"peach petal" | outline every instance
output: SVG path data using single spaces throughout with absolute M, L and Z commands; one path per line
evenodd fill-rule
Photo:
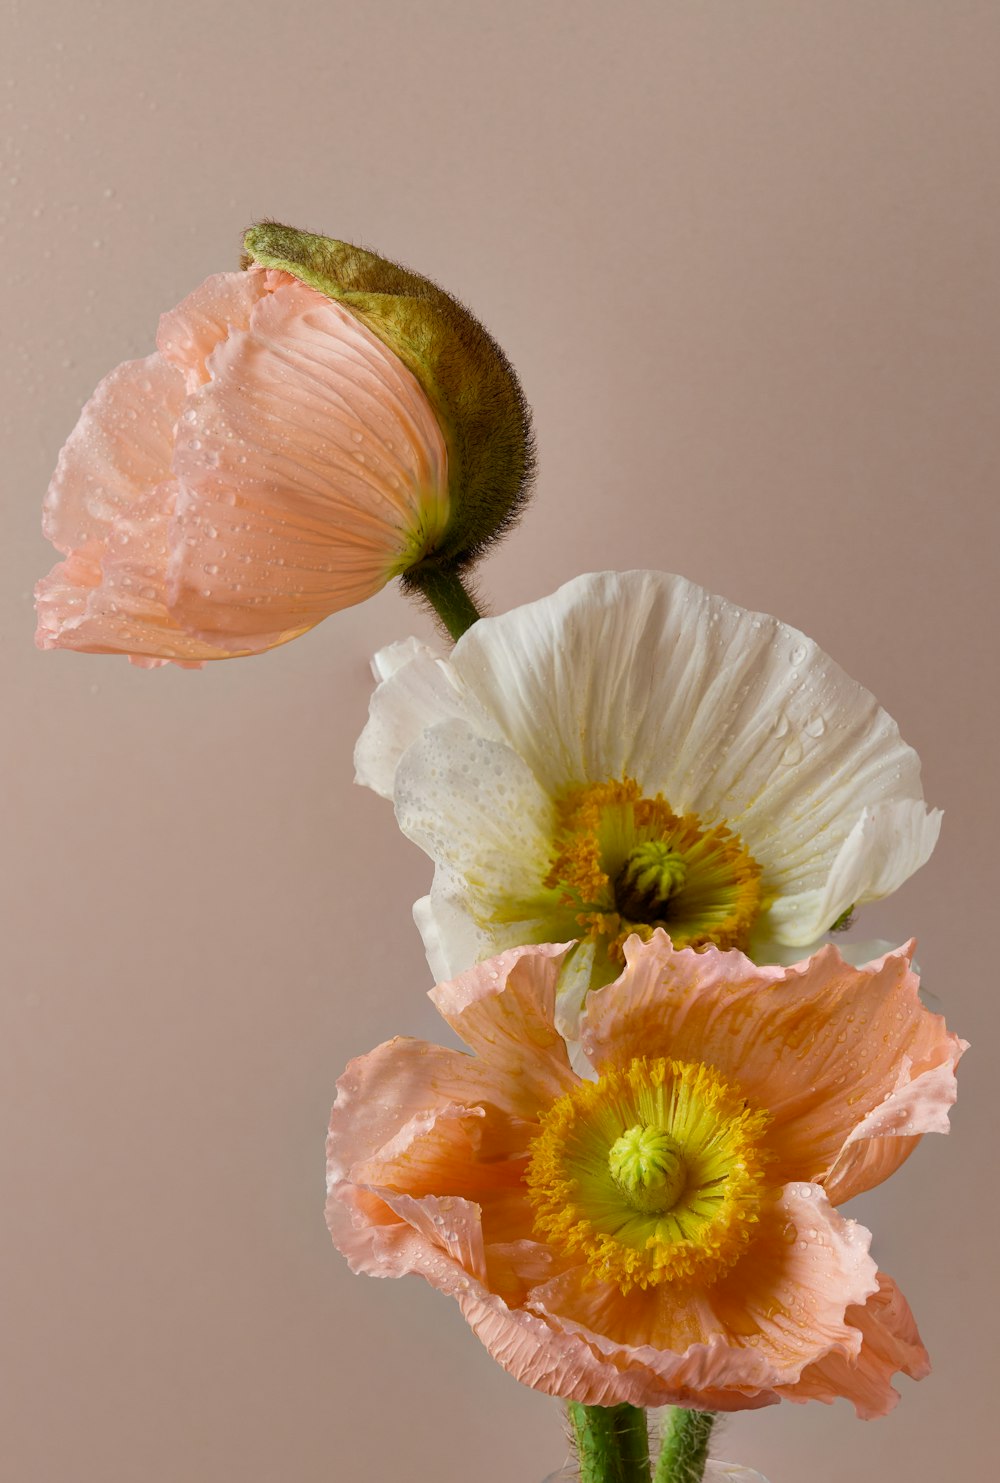
M 102 380 L 82 410 L 78 422 L 63 447 L 43 504 L 43 533 L 59 551 L 67 554 L 93 541 L 106 542 L 123 517 L 127 517 L 137 499 L 170 478 L 174 427 L 184 402 L 183 378 L 157 354 L 121 364 Z
M 502 1121 L 486 1116 L 492 1108 L 509 1121 L 509 1155 L 522 1155 L 528 1120 L 537 1117 L 539 1103 L 530 1085 L 530 1076 L 509 1078 L 499 1069 L 463 1052 L 399 1037 L 352 1061 L 337 1084 L 337 1098 L 331 1117 L 328 1147 L 330 1178 L 344 1178 L 353 1167 L 378 1158 L 388 1159 L 405 1150 L 418 1135 L 432 1131 L 439 1116 L 456 1110 L 490 1128 L 490 1154 L 495 1159 L 504 1154 Z
M 707 1386 L 701 1390 L 666 1382 L 661 1374 L 645 1364 L 641 1353 L 625 1350 L 603 1352 L 583 1335 L 522 1308 L 511 1309 L 497 1296 L 473 1290 L 458 1297 L 465 1318 L 495 1360 L 522 1383 L 559 1398 L 576 1400 L 586 1404 L 608 1406 L 627 1403 L 643 1408 L 674 1404 L 724 1411 L 754 1409 L 777 1402 L 776 1393 L 764 1390 L 747 1393 Z
M 470 969 L 431 991 L 430 998 L 446 1021 L 475 1053 L 478 1061 L 512 1083 L 523 1087 L 530 1106 L 546 1105 L 566 1091 L 579 1080 L 570 1067 L 566 1044 L 554 1025 L 556 991 L 560 965 L 568 949 L 565 945 L 541 945 L 513 948 Z
M 241 272 L 220 273 L 210 276 L 173 309 L 160 317 L 156 346 L 164 359 L 184 374 L 186 391 L 193 391 L 206 382 L 210 375 L 206 363 L 213 350 L 234 331 L 248 329 L 253 308 L 260 298 L 295 279 L 282 272 L 256 268 Z
M 183 378 L 158 355 L 121 365 L 99 384 L 63 449 L 43 507 L 44 534 L 67 556 L 35 588 L 38 625 L 35 642 L 43 649 L 64 648 L 87 652 L 127 654 L 134 664 L 152 668 L 172 660 L 182 667 L 200 667 L 206 660 L 228 657 L 230 652 L 184 633 L 170 617 L 166 604 L 167 531 L 177 489 L 169 473 L 175 420 L 183 404 Z
M 494 1108 L 478 1104 L 467 1106 L 455 1104 L 432 1111 L 423 1111 L 412 1116 L 382 1148 L 350 1165 L 350 1181 L 368 1186 L 394 1187 L 416 1196 L 468 1194 L 483 1201 L 495 1191 L 520 1188 L 530 1135 L 534 1127 L 504 1116 Z
M 441 1197 L 429 1195 L 418 1198 L 392 1190 L 375 1190 L 388 1207 L 403 1220 L 432 1247 L 439 1248 L 465 1272 L 483 1283 L 486 1278 L 486 1260 L 478 1206 L 468 1200 L 452 1196 Z
M 924 1378 L 930 1371 L 930 1361 L 908 1304 L 891 1277 L 879 1272 L 879 1290 L 870 1297 L 864 1306 L 848 1308 L 846 1317 L 862 1334 L 860 1354 L 852 1361 L 836 1350 L 806 1369 L 796 1386 L 781 1389 L 782 1396 L 793 1401 L 819 1400 L 828 1403 L 839 1397 L 850 1399 L 861 1419 L 873 1419 L 886 1415 L 898 1402 L 900 1395 L 890 1383 L 894 1373 L 901 1372 L 916 1380 Z
M 582 1034 L 584 1049 L 595 1066 L 641 1054 L 709 1062 L 737 1082 L 750 1099 L 773 1114 L 767 1142 L 779 1160 L 769 1172 L 775 1181 L 826 1179 L 837 1165 L 835 1188 L 838 1202 L 879 1182 L 901 1164 L 923 1133 L 947 1127 L 946 1110 L 954 1098 L 954 1065 L 965 1046 L 918 999 L 918 980 L 909 967 L 912 943 L 858 970 L 845 963 L 834 946 L 825 946 L 812 959 L 787 967 L 758 967 L 738 952 L 675 950 L 664 932 L 657 932 L 647 944 L 634 937 L 626 946 L 627 968 L 616 982 L 589 995 Z
M 422 541 L 439 533 L 447 514 L 447 456 L 442 434 L 424 391 L 402 362 L 344 308 L 294 279 L 255 302 L 247 330 L 235 330 L 208 355 L 209 382 L 192 395 L 178 434 L 173 467 L 184 488 L 176 510 L 172 594 L 174 615 L 184 627 L 208 637 L 230 632 L 302 631 L 333 612 L 374 594 L 397 572 Z
M 771 1404 L 778 1398 L 772 1391 L 746 1394 L 709 1387 L 697 1392 L 682 1385 L 666 1385 L 662 1376 L 645 1364 L 640 1353 L 613 1350 L 607 1356 L 584 1335 L 521 1307 L 510 1306 L 499 1292 L 486 1286 L 474 1273 L 477 1256 L 463 1232 L 462 1261 L 453 1253 L 454 1245 L 427 1230 L 426 1213 L 436 1214 L 433 1206 L 420 1210 L 395 1195 L 334 1181 L 327 1200 L 327 1222 L 334 1241 L 354 1271 L 387 1278 L 416 1273 L 443 1292 L 456 1298 L 467 1321 L 494 1358 L 521 1382 L 553 1395 L 606 1406 L 626 1401 L 641 1407 L 668 1403 L 701 1404 L 714 1409 L 735 1410 Z M 532 1268 L 542 1276 L 548 1275 L 548 1262 L 536 1258 Z M 473 1261 L 473 1270 L 462 1264 L 465 1259 Z M 395 1210 L 383 1195 L 395 1200 Z
M 172 661 L 184 668 L 199 668 L 207 660 L 229 657 L 228 653 L 184 633 L 170 619 L 165 602 L 166 530 L 167 518 L 159 504 L 160 492 L 156 491 L 134 505 L 135 525 L 142 529 L 130 556 L 122 553 L 113 537 L 110 554 L 96 540 L 72 552 L 35 586 L 35 596 L 38 619 L 36 642 L 42 649 L 61 648 L 94 653 L 125 654 L 136 666 L 150 668 Z M 131 522 L 120 521 L 118 535 L 125 534 Z M 149 508 L 149 516 L 143 519 L 143 507 Z
M 863 1302 L 876 1286 L 876 1266 L 868 1255 L 869 1232 L 835 1212 L 818 1186 L 790 1185 L 780 1192 L 762 1216 L 743 1259 L 711 1287 L 677 1290 L 668 1284 L 622 1295 L 614 1284 L 590 1282 L 579 1266 L 533 1293 L 529 1305 L 624 1365 L 635 1358 L 660 1377 L 665 1387 L 696 1393 L 710 1388 L 732 1390 L 748 1396 L 797 1380 L 806 1366 L 834 1348 L 856 1353 L 861 1343 L 859 1332 L 844 1320 L 846 1306 Z

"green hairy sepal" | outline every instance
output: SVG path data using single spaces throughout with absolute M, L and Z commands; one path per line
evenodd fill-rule
M 450 514 L 448 524 L 435 549 L 402 576 L 403 583 L 420 589 L 438 573 L 461 573 L 512 526 L 529 498 L 535 459 L 529 411 L 517 378 L 505 354 L 481 324 L 463 305 L 428 279 L 360 247 L 266 221 L 246 231 L 242 267 L 259 266 L 285 271 L 343 305 L 402 360 L 424 388 L 441 428 L 448 452 Z

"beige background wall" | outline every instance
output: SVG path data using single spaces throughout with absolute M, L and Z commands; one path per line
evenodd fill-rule
M 271 656 L 190 672 L 140 672 L 115 659 L 35 652 L 29 589 L 53 558 L 38 533 L 38 506 L 58 451 L 90 389 L 116 362 L 150 350 L 158 316 L 210 272 L 235 265 L 242 226 L 266 214 L 372 245 L 433 275 L 475 307 L 512 356 L 536 412 L 541 468 L 537 504 L 482 577 L 496 608 L 541 595 L 578 570 L 645 564 L 670 568 L 803 627 L 880 696 L 924 758 L 927 796 L 948 811 L 937 857 L 897 898 L 863 915 L 863 935 L 919 936 L 925 973 L 957 1028 L 975 1041 L 951 1141 L 929 1139 L 900 1176 L 858 1208 L 916 1309 L 937 1370 L 885 1423 L 859 1424 L 845 1406 L 774 1409 L 729 1423 L 721 1452 L 762 1468 L 775 1483 L 986 1478 L 995 1429 L 996 1161 L 997 692 L 994 641 L 1000 303 L 1000 6 L 968 0 L 730 0 L 726 3 L 265 3 L 123 0 L 26 4 L 4 7 L 3 466 L 2 725 L 6 803 L 0 1099 L 2 1273 L 0 1474 L 14 1483 L 332 1483 L 353 1478 L 536 1483 L 564 1457 L 557 1406 L 502 1375 L 446 1301 L 419 1283 L 357 1280 L 329 1245 L 322 1219 L 323 1137 L 335 1079 L 348 1058 L 396 1032 L 434 1035 L 426 969 L 408 908 L 430 877 L 426 860 L 396 834 L 389 806 L 351 786 L 351 749 L 367 710 L 369 652 L 427 624 L 390 591 Z

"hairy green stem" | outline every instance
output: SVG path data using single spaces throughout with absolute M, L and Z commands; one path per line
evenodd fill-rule
M 460 576 L 456 572 L 440 568 L 417 566 L 406 572 L 402 580 L 404 590 L 415 594 L 435 612 L 451 638 L 457 641 L 482 615 Z
M 701 1483 L 706 1465 L 710 1435 L 716 1418 L 714 1413 L 673 1407 L 670 1414 L 655 1475 L 655 1483 Z
M 651 1483 L 647 1421 L 645 1411 L 628 1405 L 607 1408 L 568 1402 L 568 1412 L 579 1462 L 580 1483 Z

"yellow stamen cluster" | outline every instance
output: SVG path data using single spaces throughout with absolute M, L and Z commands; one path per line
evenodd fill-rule
M 525 1180 L 535 1215 L 535 1232 L 564 1255 L 583 1254 L 591 1280 L 613 1281 L 623 1292 L 668 1282 L 710 1284 L 739 1259 L 750 1239 L 765 1187 L 762 1136 L 770 1118 L 768 1113 L 750 1108 L 739 1090 L 711 1066 L 640 1056 L 623 1067 L 606 1069 L 597 1082 L 581 1082 L 546 1111 L 531 1147 Z
M 558 799 L 554 857 L 545 883 L 574 914 L 583 936 L 604 944 L 610 963 L 621 964 L 623 943 L 633 931 L 647 940 L 656 927 L 665 927 L 677 947 L 745 948 L 761 903 L 761 868 L 734 833 L 723 823 L 705 829 L 697 815 L 676 816 L 662 795 L 646 799 L 633 778 L 575 787 Z

